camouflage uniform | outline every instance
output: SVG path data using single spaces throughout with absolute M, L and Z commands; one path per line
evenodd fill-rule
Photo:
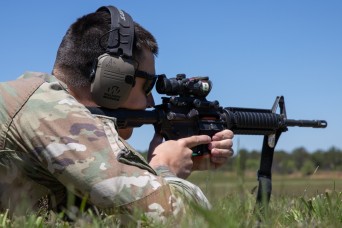
M 20 79 L 0 84 L 0 210 L 10 207 L 13 212 L 18 204 L 24 205 L 25 211 L 36 207 L 41 198 L 49 195 L 49 206 L 53 209 L 66 202 L 68 191 L 80 198 L 86 197 L 90 204 L 109 212 L 121 209 L 131 211 L 138 208 L 148 216 L 163 219 L 171 215 L 178 215 L 187 212 L 190 201 L 205 208 L 210 208 L 209 203 L 199 188 L 187 181 L 176 177 L 165 167 L 161 167 L 157 170 L 152 169 L 144 159 L 122 139 L 118 136 L 114 118 L 103 116 L 94 116 L 81 104 L 67 92 L 66 86 L 51 75 L 40 73 L 29 72 L 24 74 Z

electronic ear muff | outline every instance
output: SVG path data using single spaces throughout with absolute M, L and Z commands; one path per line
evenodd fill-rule
M 119 107 L 128 97 L 135 82 L 135 78 L 134 76 L 135 72 L 134 61 L 132 56 L 133 52 L 134 27 L 134 23 L 130 15 L 120 10 L 113 6 L 100 7 L 97 11 L 108 11 L 111 16 L 111 28 L 108 34 L 108 43 L 106 53 L 98 57 L 94 62 L 93 68 L 90 75 L 91 85 L 91 92 L 93 100 L 100 106 L 113 109 Z

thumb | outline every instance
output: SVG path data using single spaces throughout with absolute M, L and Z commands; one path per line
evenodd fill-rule
M 211 138 L 207 135 L 195 135 L 193 136 L 192 136 L 180 139 L 181 140 L 183 141 L 188 148 L 191 148 L 199 145 L 206 144 L 210 143 L 211 142 Z

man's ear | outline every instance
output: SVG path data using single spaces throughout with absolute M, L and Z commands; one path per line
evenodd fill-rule
M 55 68 L 54 67 L 51 73 L 51 74 L 56 76 L 57 74 L 57 69 Z

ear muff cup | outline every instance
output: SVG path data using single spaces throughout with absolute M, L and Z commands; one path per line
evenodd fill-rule
M 106 50 L 106 53 L 96 58 L 90 75 L 91 87 L 91 95 L 96 104 L 103 107 L 113 109 L 118 108 L 125 101 L 126 101 L 135 83 L 135 66 L 133 58 L 134 26 L 134 22 L 130 15 L 123 11 L 113 6 L 103 6 L 98 9 L 97 12 L 102 11 L 106 11 L 110 13 L 111 17 L 111 29 L 104 35 L 108 34 L 108 42 Z
M 98 57 L 96 71 L 95 76 L 91 84 L 91 92 L 93 100 L 100 106 L 113 109 L 117 108 L 125 101 L 126 101 L 135 83 L 134 75 L 135 71 L 134 65 L 132 59 L 125 59 L 120 56 L 116 57 L 108 54 L 104 54 Z

